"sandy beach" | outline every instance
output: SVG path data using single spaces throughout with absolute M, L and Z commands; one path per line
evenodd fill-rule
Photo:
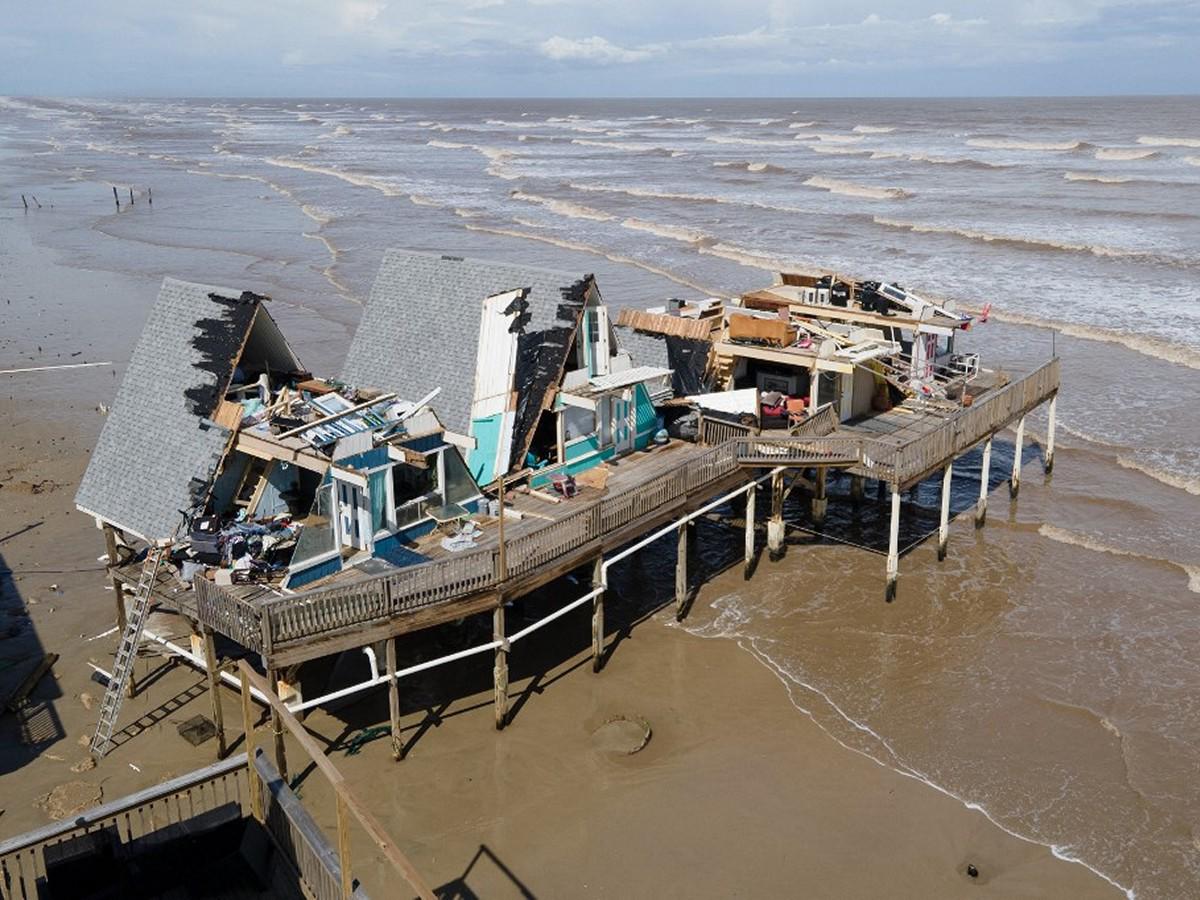
M 502 734 L 493 731 L 487 667 L 466 665 L 402 688 L 409 757 L 396 764 L 384 738 L 348 755 L 347 744 L 365 727 L 386 722 L 386 699 L 379 693 L 350 708 L 311 714 L 306 723 L 431 882 L 482 896 L 1115 897 L 1121 893 L 1083 866 L 1055 858 L 1047 847 L 1016 838 L 961 802 L 841 745 L 794 707 L 779 677 L 733 641 L 704 639 L 672 625 L 667 613 L 642 618 L 643 602 L 609 614 L 615 648 L 599 676 L 585 664 L 586 617 L 568 616 L 527 644 L 512 659 L 514 720 Z M 180 720 L 208 712 L 201 673 L 150 656 L 136 666 L 147 687 L 125 706 L 124 722 L 151 716 L 141 731 L 92 770 L 82 766 L 100 692 L 87 661 L 106 666 L 113 650 L 113 597 L 100 576 L 103 543 L 91 520 L 73 510 L 73 493 L 123 365 L 156 286 L 154 280 L 71 268 L 30 243 L 19 220 L 1 219 L 3 358 L 6 366 L 56 364 L 61 360 L 114 361 L 116 377 L 106 368 L 10 376 L 0 383 L 0 574 L 4 625 L 18 629 L 0 643 L 5 660 L 41 650 L 61 654 L 53 675 L 37 688 L 49 729 L 33 747 L 23 743 L 15 716 L 0 718 L 0 835 L 10 836 L 49 821 L 39 799 L 68 782 L 107 800 L 208 763 L 215 745 L 189 746 L 175 731 Z M 647 746 L 632 756 L 608 747 L 600 727 L 614 715 L 645 719 L 653 733 Z M 402 896 L 361 841 L 354 849 L 371 896 Z M 741 584 L 741 573 L 727 570 L 699 591 L 694 617 Z M 317 777 L 305 779 L 300 792 L 322 825 L 332 829 L 332 809 Z M 530 603 L 561 602 L 575 586 L 558 584 Z M 235 695 L 224 692 L 226 722 L 239 722 Z M 928 553 L 905 567 L 929 566 Z M 437 632 L 429 640 L 457 639 Z

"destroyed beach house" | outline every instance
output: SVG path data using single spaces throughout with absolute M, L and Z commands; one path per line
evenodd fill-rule
M 896 596 L 900 492 L 933 475 L 943 478 L 939 555 L 945 554 L 952 462 L 977 446 L 983 449 L 978 523 L 983 523 L 993 436 L 1016 425 L 1012 486 L 1018 485 L 1025 414 L 1049 400 L 1046 466 L 1052 463 L 1058 359 L 1022 376 L 989 371 L 956 344 L 974 318 L 889 284 L 786 273 L 735 300 L 679 301 L 611 316 L 594 277 L 427 253 L 387 252 L 339 379 L 317 379 L 298 362 L 258 295 L 167 280 L 140 340 L 76 500 L 105 529 L 123 633 L 92 751 L 106 750 L 151 601 L 182 614 L 193 632 L 192 651 L 169 647 L 218 679 L 213 638 L 218 632 L 257 660 L 290 709 L 296 712 L 387 683 L 394 751 L 400 755 L 398 679 L 479 652 L 494 653 L 496 724 L 508 719 L 507 656 L 514 643 L 583 603 L 591 606 L 593 668 L 599 671 L 605 646 L 604 602 L 610 565 L 669 533 L 676 534 L 676 610 L 683 616 L 693 589 L 687 568 L 697 519 L 743 496 L 746 573 L 757 553 L 755 497 L 761 487 L 769 499 L 765 544 L 774 556 L 784 548 L 783 500 L 796 487 L 812 495 L 813 525 L 823 522 L 830 471 L 850 477 L 850 497 L 861 501 L 867 479 L 892 498 L 886 597 Z M 396 638 L 482 613 L 492 615 L 493 641 L 406 669 L 397 668 Z M 504 626 L 507 603 L 582 567 L 590 567 L 592 590 L 510 635 Z M 362 651 L 363 682 L 322 695 L 325 684 L 300 686 L 302 663 L 349 651 Z M 136 557 L 121 549 L 137 538 L 151 546 Z

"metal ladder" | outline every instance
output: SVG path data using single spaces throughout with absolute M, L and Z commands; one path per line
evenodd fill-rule
M 162 560 L 169 554 L 170 548 L 169 544 L 149 548 L 136 589 L 131 613 L 117 651 L 112 675 L 107 686 L 101 707 L 99 721 L 90 745 L 90 752 L 96 760 L 104 756 L 110 748 L 113 731 L 121 708 L 150 607 L 152 594 Z

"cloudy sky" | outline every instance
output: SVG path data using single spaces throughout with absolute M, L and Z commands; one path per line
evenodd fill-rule
M 0 95 L 360 96 L 888 96 L 1158 93 L 1200 92 L 1200 0 L 1032 0 L 985 2 L 938 0 L 810 2 L 806 0 L 184 0 L 0 0 Z

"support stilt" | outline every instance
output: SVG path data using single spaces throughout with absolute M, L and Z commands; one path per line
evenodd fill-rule
M 949 531 L 949 514 L 952 478 L 952 463 L 948 463 L 944 468 L 942 481 L 940 519 L 938 537 L 938 561 L 946 559 Z
M 828 470 L 824 467 L 816 469 L 815 478 L 815 492 L 812 501 L 812 520 L 815 528 L 820 528 L 824 523 L 827 507 L 826 483 Z
M 865 493 L 865 480 L 864 476 L 858 475 L 852 475 L 850 482 L 850 498 L 855 507 L 859 506 L 863 501 Z
M 256 757 L 257 749 L 255 745 L 254 726 L 254 720 L 251 711 L 252 707 L 250 685 L 245 671 L 239 671 L 240 685 L 240 694 L 244 733 L 244 746 L 251 765 Z M 264 821 L 264 807 L 262 793 L 262 785 L 260 779 L 256 777 L 249 777 L 251 811 L 255 818 L 260 823 Z
M 127 616 L 125 607 L 123 585 L 114 575 L 111 579 L 111 585 L 114 592 L 115 602 L 116 620 L 117 630 L 123 633 L 127 625 Z M 115 531 L 112 526 L 105 524 L 103 527 L 109 571 L 115 570 L 119 559 Z
M 223 720 L 223 712 L 219 690 L 220 680 L 218 675 L 219 663 L 215 648 L 215 638 L 212 629 L 206 626 L 202 626 L 205 666 L 211 703 L 212 719 L 216 729 L 217 745 L 217 760 L 224 759 L 228 751 Z
M 783 518 L 783 510 L 784 488 L 783 479 L 784 473 L 780 471 L 773 474 L 771 484 L 771 514 L 767 524 L 767 542 L 769 555 L 772 560 L 777 560 L 783 557 L 785 533 Z
M 495 726 L 497 730 L 503 729 L 507 722 L 508 714 L 508 667 L 507 660 L 508 646 L 505 635 L 505 612 L 503 599 L 493 612 L 493 640 L 502 642 L 495 650 L 494 676 L 495 698 Z
M 1049 400 L 1048 413 L 1048 426 L 1044 460 L 1044 470 L 1047 475 L 1051 474 L 1053 470 L 1055 447 L 1056 417 L 1057 394 Z
M 288 783 L 288 774 L 284 736 L 284 728 L 281 717 L 272 703 L 271 710 L 271 724 L 274 740 L 274 748 L 275 764 L 283 782 Z M 267 675 L 269 684 L 278 696 L 279 692 L 279 671 L 274 669 L 268 669 Z
M 744 578 L 748 579 L 751 575 L 754 558 L 755 542 L 755 516 L 756 486 L 752 486 L 746 491 L 745 512 L 745 540 L 744 563 Z
M 986 519 L 989 482 L 989 473 L 993 439 L 990 435 L 984 445 L 982 453 L 980 490 L 979 497 L 975 513 L 975 526 L 978 530 L 984 526 Z
M 1025 422 L 1025 416 L 1021 416 L 1018 422 L 1014 449 L 1013 464 L 1010 482 L 1010 497 L 1015 500 L 1018 496 L 1020 484 L 1020 472 L 1023 446 Z
M 398 683 L 396 676 L 397 667 L 395 638 L 390 638 L 386 641 L 385 654 L 386 669 L 388 677 L 389 716 L 391 731 L 391 744 L 393 758 L 398 761 L 404 758 L 404 750 L 401 729 Z
M 602 591 L 593 598 L 592 629 L 592 669 L 594 673 L 600 673 L 603 663 L 604 637 L 604 603 L 605 593 Z M 593 589 L 599 589 L 603 588 L 602 574 L 603 556 L 598 554 L 593 565 Z
M 677 559 L 675 577 L 676 620 L 682 621 L 686 613 L 689 590 L 688 576 L 689 532 L 688 523 L 681 523 L 677 530 Z
M 898 484 L 891 484 L 891 510 L 889 540 L 889 548 L 887 560 L 887 580 L 885 596 L 886 602 L 892 602 L 896 596 L 898 576 L 898 548 L 900 509 L 900 493 Z

